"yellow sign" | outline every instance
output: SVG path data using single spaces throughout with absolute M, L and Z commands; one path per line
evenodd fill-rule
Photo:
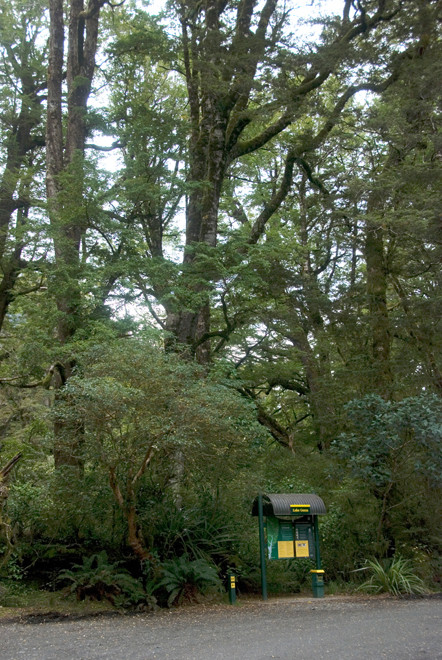
M 310 504 L 291 504 L 290 507 L 291 513 L 294 514 L 300 515 L 305 514 L 309 514 L 310 512 Z
M 296 540 L 295 543 L 296 553 L 296 557 L 309 557 L 309 544 L 308 540 Z
M 289 558 L 294 558 L 294 548 L 293 541 L 278 541 L 278 559 Z

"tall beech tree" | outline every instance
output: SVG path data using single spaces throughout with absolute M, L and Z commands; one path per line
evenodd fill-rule
M 441 391 L 441 374 L 435 354 L 435 341 L 437 336 L 434 288 L 438 279 L 438 245 L 434 230 L 438 204 L 436 191 L 440 185 L 440 173 L 437 163 L 437 107 L 441 97 L 434 82 L 440 73 L 440 47 L 436 34 L 435 8 L 422 6 L 416 30 L 420 36 L 418 55 L 408 66 L 398 84 L 388 92 L 380 105 L 372 110 L 372 128 L 378 132 L 379 144 L 385 142 L 386 148 L 381 169 L 378 160 L 376 173 L 371 182 L 366 215 L 364 249 L 367 270 L 366 274 L 367 296 L 371 327 L 371 358 L 372 368 L 371 389 L 387 398 L 391 397 L 400 385 L 395 383 L 394 344 L 398 341 L 412 344 L 420 353 L 417 369 L 425 372 L 433 387 Z M 409 314 L 414 296 L 419 294 L 420 288 L 428 302 L 428 323 L 415 326 Z M 407 320 L 405 324 L 407 340 L 392 313 L 398 303 Z M 398 232 L 404 232 L 412 252 L 408 254 L 408 265 L 404 257 L 405 240 L 398 244 Z M 420 276 L 425 274 L 429 281 L 425 283 Z M 411 217 L 406 209 L 413 205 Z M 415 84 L 417 71 L 419 83 Z
M 188 146 L 189 155 L 188 182 L 189 189 L 186 213 L 186 233 L 183 263 L 183 278 L 198 269 L 199 247 L 215 248 L 218 236 L 218 212 L 225 179 L 231 165 L 246 155 L 260 150 L 291 125 L 293 134 L 277 189 L 251 225 L 249 243 L 258 241 L 266 224 L 278 208 L 290 189 L 294 168 L 300 166 L 309 171 L 306 159 L 330 133 L 349 99 L 360 90 L 382 91 L 396 77 L 402 58 L 392 49 L 382 79 L 373 56 L 381 26 L 401 20 L 402 4 L 383 0 L 355 8 L 350 1 L 344 2 L 342 19 L 331 20 L 320 46 L 304 51 L 289 50 L 289 38 L 284 35 L 288 25 L 288 12 L 274 0 L 268 0 L 260 7 L 254 1 L 242 0 L 238 3 L 208 2 L 177 2 L 174 7 L 181 26 L 181 42 L 184 73 L 187 87 L 191 129 Z M 176 342 L 185 346 L 203 362 L 209 360 L 210 312 L 207 291 L 210 287 L 209 277 L 200 274 L 196 284 L 189 276 L 188 287 L 194 289 L 198 302 L 186 309 L 170 298 L 167 303 L 167 327 Z M 315 101 L 318 91 L 332 78 L 335 82 L 334 101 L 314 129 L 297 129 L 297 124 Z M 369 56 L 375 67 L 374 75 L 367 73 L 365 81 L 360 79 L 362 67 L 369 64 Z M 357 85 L 351 81 L 351 65 L 360 66 Z M 264 92 L 270 84 L 270 95 Z
M 46 84 L 42 48 L 37 45 L 46 26 L 42 3 L 34 3 L 25 16 L 20 13 L 22 8 L 14 2 L 1 2 L 2 20 L 0 27 L 0 43 L 4 64 L 0 78 L 2 89 L 1 108 L 1 131 L 4 166 L 0 178 L 0 331 L 11 302 L 28 288 L 17 289 L 16 284 L 20 275 L 28 265 L 24 250 L 28 242 L 28 211 L 31 204 L 31 175 L 33 160 L 44 144 L 43 117 L 43 103 Z
M 86 6 L 83 0 L 72 0 L 68 4 L 68 25 L 64 21 L 66 3 L 62 0 L 49 0 L 50 23 L 46 136 L 46 181 L 47 197 L 55 257 L 55 267 L 52 286 L 58 312 L 57 334 L 60 344 L 67 344 L 81 324 L 81 296 L 79 282 L 81 270 L 80 251 L 81 239 L 86 229 L 86 221 L 80 209 L 83 192 L 83 161 L 86 137 L 87 108 L 95 66 L 98 38 L 99 13 L 106 0 L 89 0 Z M 75 454 L 79 439 L 78 426 L 70 431 L 63 422 L 55 424 L 55 465 L 78 465 L 78 458 Z M 53 371 L 55 389 L 63 387 L 71 375 L 75 361 L 69 358 L 58 361 Z M 67 108 L 66 115 L 63 111 L 63 93 L 64 77 L 66 81 Z M 67 27 L 67 52 L 64 58 Z

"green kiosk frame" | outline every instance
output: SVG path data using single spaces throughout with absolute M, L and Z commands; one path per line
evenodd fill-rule
M 313 597 L 324 597 L 324 572 L 321 567 L 318 525 L 318 515 L 326 515 L 326 508 L 322 499 L 315 494 L 295 493 L 288 494 L 260 494 L 255 498 L 252 508 L 252 515 L 258 516 L 259 522 L 262 597 L 267 601 L 266 557 L 270 560 L 284 559 L 307 558 L 315 560 L 315 569 L 311 570 Z

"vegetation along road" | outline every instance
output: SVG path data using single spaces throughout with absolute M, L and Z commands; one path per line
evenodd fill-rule
M 441 187 L 442 2 L 433 0 L 0 0 L 0 609 L 39 606 L 44 601 L 61 608 L 90 597 L 138 611 L 155 601 L 160 608 L 225 589 L 228 569 L 235 570 L 241 594 L 255 594 L 260 588 L 258 522 L 251 512 L 257 493 L 317 496 L 325 503 L 316 534 L 329 593 L 352 593 L 369 580 L 368 590 L 431 591 L 440 580 L 442 476 Z M 347 640 L 362 634 L 364 605 L 282 611 L 263 626 L 260 617 L 277 611 L 273 605 L 265 610 L 212 611 L 192 628 L 190 614 L 66 623 L 14 628 L 15 639 L 4 625 L 3 657 L 58 657 L 117 657 L 190 657 L 264 657 L 301 655 L 356 652 Z M 285 560 L 268 560 L 269 593 L 299 594 L 309 589 L 313 562 L 284 539 Z M 424 628 L 406 618 L 428 607 L 422 603 L 378 605 L 396 611 L 412 644 L 424 643 Z M 365 633 L 371 644 L 380 644 L 377 618 Z M 331 650 L 335 628 L 344 648 Z
M 394 600 L 389 598 L 360 599 L 332 597 L 317 601 L 309 598 L 274 600 L 267 602 L 247 602 L 236 607 L 222 606 L 198 606 L 151 615 L 139 615 L 127 617 L 99 617 L 91 619 L 52 621 L 34 621 L 34 625 L 15 622 L 3 622 L 0 626 L 0 658 L 11 660 L 25 658 L 29 660 L 87 660 L 121 658 L 136 660 L 195 660 L 242 659 L 264 660 L 275 658 L 282 660 L 304 659 L 309 657 L 345 660 L 360 658 L 365 660 L 394 659 L 442 659 L 442 636 L 440 623 L 442 600 L 435 598 Z

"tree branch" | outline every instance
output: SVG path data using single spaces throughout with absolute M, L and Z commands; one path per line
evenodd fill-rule
M 255 244 L 261 236 L 267 222 L 270 218 L 279 208 L 289 192 L 292 182 L 294 165 L 296 161 L 296 157 L 293 151 L 291 149 L 287 155 L 284 172 L 279 190 L 273 195 L 269 203 L 265 205 L 265 207 L 254 223 L 251 230 L 250 236 L 248 240 L 248 244 Z
M 295 161 L 306 175 L 309 181 L 323 193 L 329 196 L 329 191 L 325 187 L 321 181 L 314 176 L 311 168 L 307 161 L 300 157 L 296 157 Z
M 95 151 L 109 152 L 115 150 L 115 149 L 124 147 L 125 145 L 118 140 L 116 140 L 109 146 L 104 146 L 98 145 L 91 143 L 87 143 L 85 144 L 85 148 L 90 149 L 97 150 Z
M 134 487 L 137 481 L 144 473 L 153 456 L 155 451 L 153 445 L 151 445 L 148 449 L 145 455 L 141 465 L 139 469 L 135 475 L 132 480 L 132 484 Z
M 36 382 L 32 383 L 14 383 L 13 381 L 21 380 L 22 376 L 17 376 L 8 378 L 4 378 L 0 379 L 0 384 L 8 384 L 9 386 L 16 387 L 22 389 L 30 389 L 38 387 L 44 387 L 45 389 L 49 389 L 52 378 L 56 371 L 64 368 L 60 363 L 54 363 L 47 371 L 44 377 L 40 380 Z
M 109 468 L 109 480 L 111 488 L 118 503 L 122 510 L 125 511 L 126 509 L 124 499 L 121 492 L 116 476 L 115 467 L 111 466 Z
M 20 452 L 14 456 L 4 467 L 0 469 L 0 482 L 3 482 L 8 476 L 11 471 L 18 462 L 22 456 L 22 452 Z

